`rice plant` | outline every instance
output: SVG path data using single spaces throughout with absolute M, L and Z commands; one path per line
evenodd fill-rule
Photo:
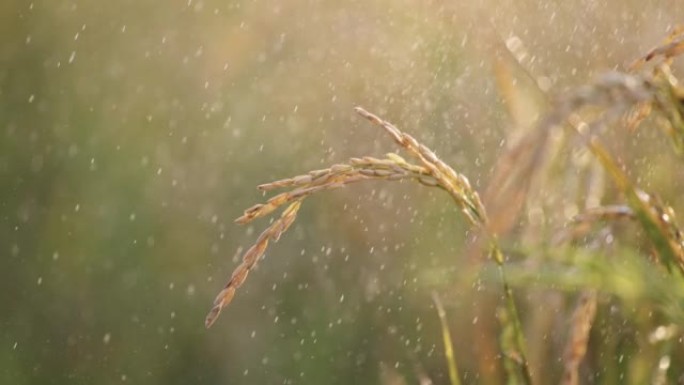
M 679 336 L 684 319 L 684 240 L 672 209 L 635 180 L 604 143 L 603 135 L 609 130 L 633 130 L 641 125 L 657 123 L 677 154 L 684 153 L 684 92 L 671 68 L 672 61 L 684 51 L 684 32 L 678 28 L 660 44 L 636 60 L 623 72 L 611 71 L 556 99 L 546 116 L 501 155 L 483 197 L 472 186 L 467 177 L 445 163 L 429 148 L 390 122 L 360 107 L 355 110 L 362 117 L 383 130 L 411 160 L 391 152 L 382 159 L 368 156 L 350 159 L 344 163 L 258 186 L 264 192 L 285 189 L 266 201 L 248 208 L 235 222 L 245 224 L 281 210 L 280 215 L 259 235 L 216 298 L 205 322 L 207 328 L 213 325 L 264 254 L 270 242 L 276 242 L 292 225 L 305 199 L 314 194 L 368 181 L 405 181 L 443 190 L 450 196 L 473 230 L 484 239 L 482 243 L 491 259 L 503 298 L 503 305 L 490 317 L 500 319 L 500 358 L 509 384 L 547 383 L 546 379 L 536 378 L 530 367 L 519 307 L 513 289 L 540 286 L 579 294 L 569 321 L 564 353 L 559 359 L 563 362 L 562 385 L 581 383 L 580 367 L 588 352 L 593 325 L 602 306 L 601 296 L 608 295 L 625 300 L 646 300 L 654 303 L 661 313 L 663 325 L 653 331 L 653 341 L 665 346 L 653 368 L 653 383 L 667 383 L 672 344 L 668 342 Z M 543 174 L 557 159 L 558 150 L 553 140 L 560 135 L 571 139 L 560 144 L 571 148 L 580 146 L 594 155 L 593 161 L 586 165 L 592 178 L 584 190 L 582 211 L 543 242 L 550 247 L 542 252 L 549 255 L 542 264 L 507 263 L 507 250 L 500 242 L 520 220 L 525 208 L 538 204 L 534 189 L 544 184 Z M 433 299 L 441 322 L 451 384 L 461 384 L 444 307 L 436 294 Z M 612 247 L 617 223 L 637 227 L 650 243 L 645 248 Z M 618 201 L 605 203 L 604 174 L 611 180 L 620 197 Z M 505 76 L 501 76 L 503 98 L 507 97 Z M 512 60 L 518 70 L 526 71 L 525 64 Z

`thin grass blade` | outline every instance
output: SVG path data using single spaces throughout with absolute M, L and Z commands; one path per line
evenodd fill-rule
M 437 310 L 440 321 L 444 345 L 444 350 L 448 368 L 451 385 L 461 385 L 457 362 L 454 353 L 450 330 L 448 324 L 445 311 L 441 301 L 437 293 L 433 291 L 432 298 Z

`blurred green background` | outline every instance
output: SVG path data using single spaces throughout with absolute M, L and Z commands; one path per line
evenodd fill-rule
M 174 1 L 40 1 L 3 0 L 0 9 L 0 384 L 356 384 L 449 383 L 438 320 L 429 295 L 434 289 L 444 297 L 462 375 L 466 383 L 497 383 L 503 378 L 497 362 L 482 363 L 478 332 L 497 338 L 496 318 L 478 319 L 478 300 L 465 259 L 467 226 L 446 194 L 409 184 L 369 183 L 307 199 L 294 227 L 272 248 L 210 331 L 202 323 L 212 301 L 267 220 L 243 227 L 232 223 L 243 209 L 263 199 L 255 185 L 363 155 L 379 156 L 396 148 L 386 135 L 354 115 L 352 108 L 360 104 L 416 136 L 483 190 L 512 123 L 496 86 L 493 65 L 502 43 L 518 51 L 552 95 L 584 83 L 600 72 L 621 67 L 660 41 L 670 27 L 684 20 L 684 3 L 678 0 L 544 1 L 531 0 L 431 1 L 268 1 L 192 0 Z M 551 342 L 534 357 L 553 383 L 559 378 L 562 336 Z M 640 176 L 676 206 L 681 204 L 669 173 L 645 172 Z M 658 147 L 657 135 L 646 133 L 638 144 L 625 140 L 644 155 Z M 645 166 L 636 153 L 634 165 L 649 171 L 670 160 L 664 154 Z M 555 320 L 558 330 L 567 330 L 563 313 Z M 476 287 L 496 292 L 495 282 Z

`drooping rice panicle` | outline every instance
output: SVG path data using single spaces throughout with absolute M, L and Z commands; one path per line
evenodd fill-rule
M 236 291 L 243 283 L 249 273 L 263 255 L 270 241 L 276 241 L 293 223 L 302 201 L 307 197 L 319 192 L 340 188 L 353 183 L 372 180 L 396 181 L 401 180 L 412 180 L 429 187 L 448 188 L 435 178 L 431 170 L 425 167 L 411 164 L 396 154 L 388 154 L 384 160 L 372 157 L 351 158 L 347 164 L 338 164 L 326 169 L 312 171 L 306 174 L 257 186 L 261 191 L 268 191 L 279 188 L 291 188 L 291 190 L 273 196 L 264 203 L 257 204 L 245 210 L 242 216 L 236 219 L 237 223 L 244 224 L 271 214 L 283 205 L 289 204 L 280 217 L 261 233 L 254 245 L 244 253 L 241 264 L 236 268 L 224 288 L 215 299 L 214 304 L 205 321 L 206 327 L 210 327 L 216 320 L 221 312 L 232 300 Z

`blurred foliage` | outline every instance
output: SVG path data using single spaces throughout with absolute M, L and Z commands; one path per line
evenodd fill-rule
M 202 322 L 213 298 L 239 259 L 238 247 L 248 247 L 264 223 L 242 228 L 232 223 L 244 208 L 263 198 L 252 186 L 361 155 L 380 155 L 393 149 L 384 134 L 355 117 L 351 107 L 363 104 L 429 145 L 480 189 L 487 185 L 494 163 L 515 127 L 497 87 L 493 69 L 503 44 L 515 45 L 539 83 L 554 96 L 608 69 L 622 67 L 658 42 L 672 25 L 684 19 L 684 2 L 623 0 L 566 2 L 531 0 L 453 2 L 427 1 L 217 1 L 4 1 L 0 5 L 0 305 L 0 384 L 112 383 L 183 384 L 316 384 L 448 382 L 440 323 L 429 296 L 434 289 L 443 300 L 463 383 L 495 384 L 504 380 L 500 361 L 486 341 L 496 341 L 499 333 L 492 304 L 500 300 L 498 282 L 481 273 L 470 246 L 467 227 L 447 195 L 408 184 L 359 186 L 312 198 L 289 233 L 273 248 L 214 327 L 207 332 Z M 681 284 L 660 279 L 655 268 L 637 257 L 645 253 L 642 233 L 629 226 L 620 233 L 624 258 L 554 253 L 525 241 L 550 235 L 554 226 L 578 212 L 575 202 L 562 200 L 581 183 L 571 168 L 585 161 L 582 151 L 559 154 L 572 160 L 567 166 L 550 165 L 552 186 L 529 220 L 544 223 L 537 234 L 503 239 L 512 260 L 536 382 L 557 382 L 562 372 L 562 354 L 575 291 L 587 287 L 603 290 L 582 380 L 589 383 L 648 383 L 664 344 L 648 337 L 673 318 L 681 325 Z M 632 133 L 622 130 L 605 133 L 610 148 L 625 165 L 632 178 L 681 213 L 684 170 L 659 130 L 642 127 Z M 682 343 L 674 343 L 668 377 L 672 383 L 684 373 Z M 545 107 L 535 104 L 525 113 L 542 114 Z M 553 270 L 569 258 L 582 261 Z

